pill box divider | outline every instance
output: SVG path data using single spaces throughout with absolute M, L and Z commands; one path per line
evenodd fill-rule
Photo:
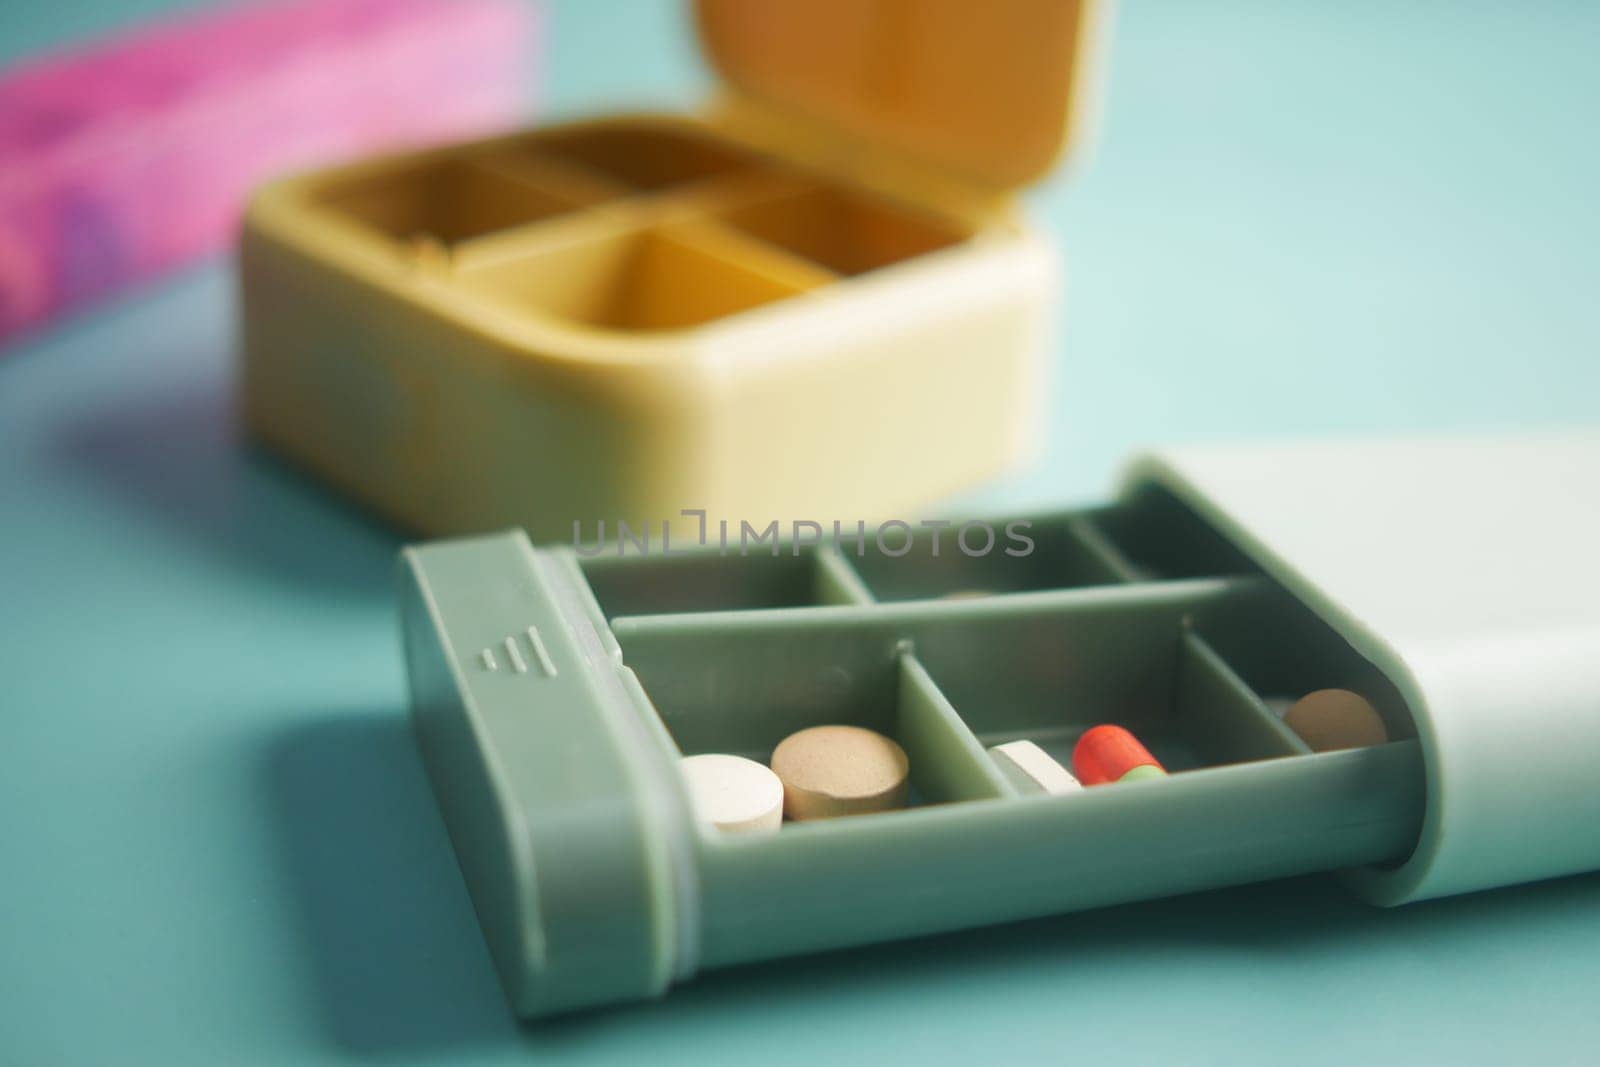
M 454 273 L 525 255 L 552 243 L 548 232 L 578 219 L 603 218 L 616 214 L 639 214 L 623 190 L 604 178 L 552 160 L 527 160 L 514 167 L 495 155 L 469 156 L 463 163 L 538 191 L 553 205 L 567 205 L 562 209 L 543 212 L 525 221 L 486 232 L 449 244 L 447 266 Z
M 1191 724 L 1190 733 L 1202 750 L 1206 763 L 1217 764 L 1311 754 L 1311 749 L 1267 707 L 1263 701 L 1186 621 L 1181 633 L 1177 676 L 1176 713 Z
M 706 323 L 806 292 L 828 281 L 806 265 L 695 223 L 647 224 L 613 213 L 577 218 L 554 239 L 461 276 L 462 292 L 500 304 L 508 311 L 549 321 L 562 327 L 634 332 L 681 329 Z
M 1093 557 L 1098 561 L 1098 568 L 1109 576 L 1107 580 L 1119 580 L 1129 582 L 1149 580 L 1151 576 L 1148 571 L 1132 561 L 1125 553 L 1089 515 L 1084 513 L 1073 513 L 1065 516 L 1065 522 L 1077 542 Z
M 963 799 L 979 799 L 990 796 L 1014 797 L 1021 794 L 996 765 L 941 689 L 910 649 L 910 642 L 905 642 L 898 657 L 902 700 L 919 709 L 919 715 L 903 716 L 902 729 L 918 737 L 920 749 L 924 751 L 951 745 L 958 747 L 963 758 L 946 758 L 943 762 L 946 774 L 959 779 Z M 917 769 L 914 763 L 911 769 L 914 785 L 917 781 Z
M 826 544 L 817 550 L 818 571 L 817 598 L 820 604 L 846 604 L 863 605 L 875 603 L 876 599 L 859 572 L 843 554 L 835 544 Z
M 462 149 L 462 157 L 483 168 L 522 179 L 567 189 L 574 201 L 584 204 L 598 204 L 636 199 L 636 190 L 612 176 L 576 161 L 550 154 L 516 150 L 521 138 L 500 138 Z

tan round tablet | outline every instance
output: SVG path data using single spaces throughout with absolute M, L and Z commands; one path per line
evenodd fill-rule
M 680 763 L 697 814 L 721 830 L 731 832 L 759 832 L 777 830 L 781 824 L 784 804 L 784 785 L 772 770 L 756 761 L 734 755 L 718 754 L 702 754 L 683 758 Z
M 1306 695 L 1289 707 L 1282 719 L 1314 752 L 1319 752 L 1381 744 L 1388 740 L 1387 730 L 1382 719 L 1369 701 L 1353 691 L 1338 689 L 1321 689 Z
M 773 753 L 771 765 L 784 785 L 784 813 L 793 820 L 808 820 L 888 810 L 905 806 L 909 760 L 901 746 L 888 737 L 864 728 L 842 725 L 828 725 L 804 729 L 784 739 Z
M 966 600 L 986 598 L 992 595 L 990 591 L 981 589 L 964 589 L 950 592 L 943 595 L 941 599 L 950 600 Z

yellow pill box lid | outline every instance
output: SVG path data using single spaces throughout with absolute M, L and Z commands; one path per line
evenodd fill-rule
M 1106 5 L 1098 0 L 888 0 L 696 0 L 700 33 L 709 60 L 769 127 L 782 127 L 790 141 L 805 139 L 808 156 L 833 156 L 834 169 L 869 171 L 901 159 L 990 191 L 1009 190 L 1044 176 L 1085 136 L 1094 108 L 1095 65 Z
M 1427 773 L 1427 809 L 1416 850 L 1400 865 L 1353 872 L 1356 888 L 1378 903 L 1397 903 L 1600 869 L 1600 558 L 1600 431 L 1509 437 L 1310 443 L 1263 447 L 1206 446 L 1154 453 L 1135 461 L 1128 474 L 1129 489 L 1154 483 L 1177 495 L 1324 618 L 1401 689 L 1415 722 Z

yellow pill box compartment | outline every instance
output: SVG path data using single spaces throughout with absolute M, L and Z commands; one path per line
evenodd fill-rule
M 1412 719 L 1395 685 L 1326 624 L 1165 493 L 1151 488 L 1111 506 L 1032 517 L 1034 553 L 1022 558 L 965 555 L 951 541 L 895 556 L 846 540 L 742 557 L 708 549 L 670 557 L 532 548 L 520 533 L 423 545 L 404 557 L 405 621 L 414 715 L 429 771 L 513 1005 L 525 1016 L 658 993 L 706 968 L 1288 875 L 1403 861 L 1416 842 L 1423 815 L 1423 767 Z M 767 761 L 780 740 L 805 727 L 842 722 L 893 736 L 910 756 L 911 804 L 904 810 L 793 824 L 766 835 L 727 834 L 695 818 L 676 766 L 680 756 L 719 751 Z M 1171 772 L 1169 778 L 1095 786 L 1059 797 L 1019 792 L 985 750 L 1006 741 L 1030 739 L 1065 765 L 1081 732 L 1105 721 L 1130 728 Z M 1390 741 L 1366 748 L 1312 753 L 1265 702 L 1324 688 L 1347 688 L 1367 696 L 1385 721 Z
M 1047 172 L 1080 131 L 1098 4 L 1003 0 L 974 32 L 964 5 L 873 0 L 853 5 L 706 0 L 697 6 L 707 51 L 729 84 L 702 116 L 631 113 L 359 162 L 282 180 L 260 191 L 248 211 L 241 253 L 245 417 L 255 433 L 409 528 L 442 535 L 522 525 L 538 540 L 567 539 L 574 520 L 653 521 L 692 505 L 720 518 L 901 514 L 999 472 L 1030 453 L 1036 434 L 1044 339 L 1061 285 L 1054 249 L 1015 213 L 1015 188 Z

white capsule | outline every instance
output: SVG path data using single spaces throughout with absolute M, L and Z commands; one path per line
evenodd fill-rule
M 1076 777 L 1035 743 L 1027 740 L 1019 740 L 995 746 L 989 749 L 990 754 L 1002 771 L 1012 782 L 1025 792 L 1034 793 L 1040 792 L 1057 795 L 1078 791 L 1083 787 Z

